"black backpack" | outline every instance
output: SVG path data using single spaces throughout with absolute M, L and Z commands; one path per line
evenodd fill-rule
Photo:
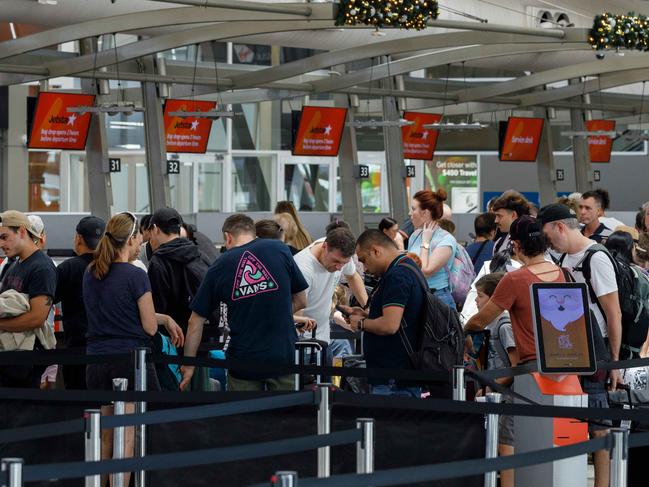
M 464 332 L 458 314 L 430 292 L 427 284 L 420 270 L 407 263 L 399 263 L 414 273 L 424 293 L 421 315 L 418 331 L 417 341 L 414 347 L 409 341 L 402 326 L 398 329 L 413 367 L 417 370 L 448 372 L 454 366 L 463 364 L 464 348 Z
M 209 258 L 200 251 L 200 257 L 193 260 L 186 264 L 183 268 L 185 288 L 187 296 L 188 305 L 192 301 L 198 290 L 202 281 L 206 274 L 210 266 Z M 209 324 L 219 326 L 221 319 L 221 307 L 218 307 L 208 318 L 207 316 Z
M 603 316 L 606 316 L 591 286 L 591 273 L 590 262 L 594 254 L 599 251 L 604 252 L 611 261 L 615 270 L 619 301 L 622 315 L 622 345 L 632 351 L 638 352 L 647 337 L 649 329 L 649 282 L 645 276 L 624 259 L 618 256 L 613 256 L 606 247 L 599 243 L 588 248 L 584 258 L 579 267 L 575 269 L 581 271 L 588 286 L 589 293 L 592 301 L 597 304 Z

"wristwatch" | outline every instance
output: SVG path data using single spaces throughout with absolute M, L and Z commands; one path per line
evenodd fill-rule
M 425 242 L 421 244 L 421 247 L 425 249 L 426 250 L 428 250 L 430 248 L 430 244 Z

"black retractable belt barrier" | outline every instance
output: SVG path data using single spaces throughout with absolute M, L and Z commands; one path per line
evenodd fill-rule
M 85 350 L 73 350 L 63 349 L 61 350 L 33 351 L 10 351 L 0 352 L 0 365 L 49 365 L 53 364 L 76 365 L 106 363 L 113 363 L 132 360 L 132 353 L 108 354 L 91 355 L 85 354 Z
M 149 455 L 143 458 L 135 458 L 94 462 L 75 462 L 25 466 L 23 472 L 24 481 L 29 482 L 53 479 L 66 479 L 83 477 L 93 475 L 142 470 L 161 470 L 245 460 L 299 452 L 315 449 L 324 446 L 336 446 L 354 443 L 362 439 L 362 433 L 358 428 L 324 435 L 315 435 L 254 444 L 238 445 L 208 449 L 163 454 Z
M 22 441 L 52 437 L 76 433 L 80 433 L 84 431 L 84 420 L 80 418 L 78 419 L 69 420 L 54 423 L 42 424 L 16 428 L 8 430 L 0 430 L 0 444 L 7 444 Z
M 299 487 L 376 487 L 402 485 L 407 485 L 438 480 L 464 477 L 482 474 L 493 471 L 511 469 L 551 462 L 594 452 L 611 447 L 609 438 L 605 437 L 571 445 L 518 454 L 490 459 L 465 460 L 441 464 L 402 468 L 380 471 L 369 474 L 352 474 L 338 475 L 323 479 L 299 479 Z M 264 484 L 258 484 L 253 487 L 260 487 Z
M 315 405 L 315 392 L 309 391 L 296 393 L 273 396 L 260 399 L 189 407 L 155 411 L 145 413 L 103 417 L 101 423 L 102 429 L 141 424 L 147 425 L 165 423 L 185 421 L 257 412 L 303 405 Z
M 347 392 L 335 391 L 333 395 L 332 406 L 385 408 L 394 409 L 444 412 L 460 414 L 491 414 L 536 417 L 554 417 L 584 419 L 637 420 L 644 421 L 649 419 L 649 411 L 626 410 L 620 409 L 553 406 L 500 403 L 484 403 L 428 398 L 424 400 L 413 398 L 370 395 L 359 395 Z

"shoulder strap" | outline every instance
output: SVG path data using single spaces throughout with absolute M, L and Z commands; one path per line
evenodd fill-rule
M 508 368 L 511 364 L 507 351 L 502 341 L 501 336 L 501 331 L 502 327 L 506 324 L 511 324 L 511 320 L 507 317 L 503 316 L 498 320 L 497 326 L 495 332 L 497 339 L 493 340 L 498 354 L 500 355 L 501 359 L 506 365 Z
M 616 277 L 619 271 L 617 263 L 606 247 L 600 244 L 596 244 L 586 249 L 586 253 L 584 258 L 580 264 L 574 269 L 579 269 L 582 273 L 586 282 L 591 301 L 596 304 L 605 321 L 606 319 L 606 314 L 592 286 L 591 279 L 591 271 L 590 262 L 593 256 L 597 252 L 603 252 L 608 257 L 612 264 L 616 275 Z
M 471 259 L 472 262 L 475 267 L 475 265 L 476 263 L 481 254 L 484 249 L 486 245 L 489 241 L 488 240 L 484 240 L 478 249 L 475 255 Z
M 402 266 L 411 270 L 416 277 L 419 283 L 425 292 L 429 292 L 428 284 L 425 279 L 421 271 L 417 268 L 410 264 L 406 262 L 399 262 L 398 265 Z

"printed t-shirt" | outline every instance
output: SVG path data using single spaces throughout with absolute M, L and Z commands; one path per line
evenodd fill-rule
M 31 298 L 38 296 L 47 296 L 54 298 L 56 290 L 56 269 L 54 264 L 50 258 L 41 250 L 37 250 L 23 261 L 15 261 L 6 273 L 3 279 L 0 289 L 0 293 L 10 289 L 26 294 Z
M 598 251 L 593 254 L 590 261 L 590 266 L 591 276 L 590 283 L 595 294 L 598 298 L 607 294 L 618 291 L 615 270 L 609 257 L 602 251 Z M 575 267 L 580 267 L 585 257 L 587 249 L 597 242 L 593 242 L 583 250 L 574 254 L 566 254 L 562 262 L 562 266 L 570 271 L 577 282 L 586 283 L 583 273 L 579 270 L 575 270 Z M 588 296 L 590 308 L 595 315 L 603 337 L 608 337 L 608 330 L 605 318 L 599 308 L 597 302 L 592 302 L 589 291 Z
M 451 247 L 451 256 L 445 265 L 437 272 L 427 278 L 428 285 L 430 289 L 441 290 L 449 287 L 449 278 L 447 268 L 453 264 L 454 256 L 456 251 L 457 243 L 456 239 L 449 233 L 437 226 L 433 232 L 429 250 L 429 257 L 435 249 L 439 247 Z M 422 240 L 422 230 L 416 230 L 410 237 L 408 245 L 408 252 L 413 252 L 420 256 Z
M 417 331 L 420 325 L 421 314 L 424 296 L 422 288 L 414 272 L 400 263 L 406 263 L 416 268 L 418 266 L 410 259 L 402 255 L 392 262 L 386 272 L 381 278 L 377 289 L 373 295 L 370 305 L 368 319 L 374 319 L 382 316 L 384 309 L 393 306 L 397 306 L 404 309 L 403 319 L 401 324 L 412 348 L 416 348 Z M 366 331 L 363 336 L 363 350 L 368 368 L 380 368 L 413 369 L 400 332 L 390 335 L 378 335 Z M 381 384 L 386 383 L 387 379 L 375 378 L 368 381 L 372 384 Z
M 538 277 L 527 268 L 523 268 L 509 272 L 502 278 L 490 300 L 499 307 L 509 311 L 513 331 L 517 349 L 521 362 L 536 360 L 535 333 L 534 335 L 530 290 L 531 284 L 538 282 L 566 282 L 562 272 L 558 272 L 558 277 L 553 281 L 544 281 Z
M 320 239 L 304 249 L 294 256 L 295 261 L 303 275 L 309 287 L 306 291 L 307 299 L 307 307 L 300 313 L 317 321 L 316 338 L 330 343 L 330 318 L 334 288 L 339 282 L 343 274 L 347 276 L 355 274 L 356 270 L 352 258 L 340 271 L 330 272 L 323 267 L 312 252 L 314 245 L 324 242 L 325 239 Z
M 137 300 L 146 293 L 151 291 L 150 283 L 146 272 L 129 263 L 123 262 L 114 262 L 111 266 L 109 272 L 103 279 L 99 280 L 88 270 L 84 273 L 83 282 L 83 299 L 87 311 L 88 325 L 86 350 L 88 354 L 118 353 L 127 352 L 139 347 L 151 345 L 150 336 L 143 330 Z
M 287 246 L 278 240 L 256 239 L 248 243 L 228 250 L 210 267 L 189 308 L 202 317 L 208 317 L 223 301 L 228 307 L 228 321 L 230 329 L 230 341 L 227 353 L 227 358 L 257 362 L 292 364 L 294 360 L 297 335 L 292 314 L 292 295 L 305 290 L 308 286 Z M 264 373 L 261 364 L 259 373 L 244 371 L 229 370 L 235 378 L 252 380 L 273 377 Z

